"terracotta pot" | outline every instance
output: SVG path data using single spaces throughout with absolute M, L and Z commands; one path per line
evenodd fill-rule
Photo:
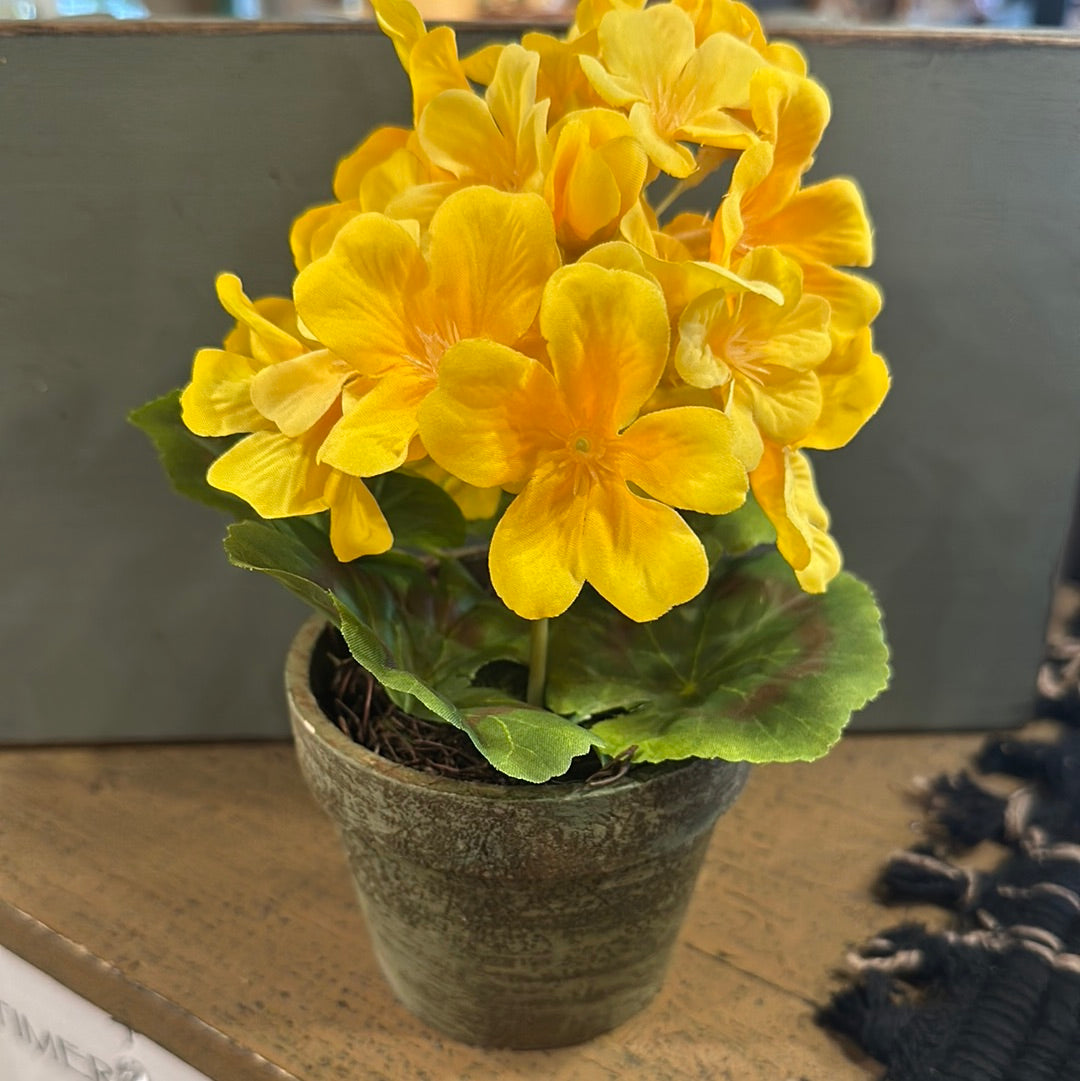
M 599 787 L 572 783 L 502 786 L 441 779 L 391 763 L 349 740 L 322 712 L 309 687 L 312 659 L 322 628 L 310 621 L 296 637 L 287 660 L 286 687 L 300 766 L 317 799 L 339 827 L 378 960 L 397 997 L 415 1014 L 453 1038 L 487 1047 L 542 1048 L 577 1043 L 611 1029 L 644 1008 L 659 989 L 715 820 L 733 801 L 746 781 L 746 764 L 696 760 L 635 771 L 619 782 Z

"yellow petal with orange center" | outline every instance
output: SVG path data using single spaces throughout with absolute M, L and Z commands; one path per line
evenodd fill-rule
M 440 365 L 438 388 L 427 397 L 420 411 L 420 434 L 432 459 L 451 474 L 476 487 L 485 488 L 518 483 L 529 477 L 540 453 L 558 445 L 557 433 L 565 440 L 572 434 L 573 425 L 551 373 L 536 361 L 497 343 L 479 340 L 462 341 L 446 352 Z
M 297 440 L 276 432 L 258 432 L 243 439 L 228 450 L 211 465 L 207 473 L 207 481 L 211 486 L 231 493 L 248 502 L 261 517 L 268 519 L 316 513 L 327 508 L 324 491 L 330 470 L 315 461 L 322 432 L 317 431 Z
M 731 421 L 718 410 L 701 407 L 686 406 L 652 412 L 636 420 L 618 439 L 616 447 L 621 475 L 644 490 L 650 496 L 672 506 L 710 514 L 727 513 L 741 506 L 745 499 L 748 482 L 745 468 L 733 452 L 734 435 Z
M 528 619 L 550 618 L 562 614 L 578 595 L 583 581 L 578 565 L 582 555 L 586 502 L 574 496 L 573 483 L 553 465 L 533 476 L 503 514 L 493 534 L 489 551 L 489 568 L 493 588 L 505 604 L 518 615 Z
M 447 324 L 453 326 L 456 338 L 485 337 L 511 345 L 527 331 L 535 318 L 544 285 L 561 262 L 551 212 L 539 195 L 506 193 L 485 187 L 471 187 L 454 194 L 442 205 L 432 221 L 428 251 L 432 287 Z
M 251 400 L 262 415 L 272 420 L 284 435 L 299 436 L 317 423 L 336 401 L 346 380 L 355 373 L 351 367 L 324 349 L 268 366 L 256 375 L 251 384 Z
M 621 482 L 609 483 L 598 482 L 591 487 L 580 540 L 580 569 L 585 579 L 606 599 L 624 614 L 637 622 L 654 621 L 674 606 L 690 600 L 704 588 L 708 578 L 708 563 L 702 543 L 676 511 L 660 503 L 633 495 Z
M 395 469 L 406 461 L 412 441 L 418 430 L 418 412 L 421 404 L 436 383 L 429 373 L 409 365 L 403 365 L 382 376 L 371 390 L 348 408 L 330 431 L 319 453 L 319 460 L 351 476 L 370 477 Z
M 325 498 L 330 510 L 330 540 L 335 556 L 343 562 L 387 551 L 393 543 L 392 533 L 375 499 L 362 481 L 336 471 L 331 471 L 325 486 Z
M 609 270 L 583 262 L 555 272 L 545 290 L 540 313 L 540 328 L 546 340 L 556 380 L 577 417 L 596 432 L 614 435 L 633 420 L 658 383 L 666 364 L 669 336 L 667 308 L 660 287 L 637 274 L 622 270 Z
M 298 313 L 320 342 L 363 374 L 375 374 L 398 363 L 416 351 L 415 333 L 405 317 L 405 298 L 415 296 L 426 282 L 427 268 L 415 239 L 407 228 L 379 214 L 363 214 L 346 225 L 338 235 L 329 253 L 300 272 L 293 287 Z
M 221 350 L 205 349 L 197 352 L 193 365 L 192 379 L 181 395 L 182 420 L 186 427 L 197 435 L 215 437 L 255 431 L 272 427 L 271 423 L 257 410 L 252 401 L 250 391 L 252 381 L 265 366 L 252 358 Z

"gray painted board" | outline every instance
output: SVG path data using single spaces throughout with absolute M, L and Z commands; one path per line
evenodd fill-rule
M 281 659 L 303 612 L 269 582 L 229 569 L 220 552 L 221 519 L 172 495 L 141 436 L 121 420 L 130 407 L 183 381 L 195 348 L 218 341 L 227 325 L 211 290 L 216 271 L 236 270 L 255 294 L 289 286 L 288 224 L 303 207 L 328 198 L 332 165 L 374 125 L 408 120 L 407 88 L 388 42 L 364 27 L 219 27 L 63 29 L 18 26 L 0 32 L 0 205 L 3 209 L 0 316 L 9 357 L 0 374 L 0 501 L 5 517 L 0 594 L 0 741 L 282 736 Z M 877 340 L 894 365 L 895 389 L 880 417 L 846 452 L 818 457 L 821 485 L 852 567 L 876 585 L 895 650 L 896 686 L 860 722 L 873 727 L 959 727 L 1014 722 L 1030 696 L 1048 594 L 1080 455 L 1077 287 L 1080 51 L 1065 39 L 859 33 L 799 34 L 835 105 L 817 173 L 852 173 L 864 186 L 879 233 L 877 275 L 888 297 Z M 462 35 L 473 45 L 491 36 L 476 28 Z

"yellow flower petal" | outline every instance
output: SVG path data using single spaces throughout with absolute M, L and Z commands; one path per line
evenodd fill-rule
M 592 55 L 597 47 L 595 31 L 573 41 L 563 41 L 550 35 L 534 31 L 525 33 L 520 41 L 523 47 L 539 56 L 536 93 L 537 100 L 549 99 L 550 103 L 549 123 L 552 124 L 573 111 L 601 105 L 603 101 L 593 88 L 581 65 L 580 57 L 585 54 Z M 478 80 L 485 83 L 491 80 Z
M 703 589 L 708 579 L 708 562 L 701 542 L 676 511 L 658 502 L 633 495 L 622 483 L 597 483 L 592 487 L 580 539 L 580 567 L 584 577 L 604 598 L 631 619 L 640 622 L 655 620 L 675 605 L 689 601 Z
M 290 231 L 289 242 L 295 265 L 298 271 L 327 253 L 340 230 L 361 212 L 360 204 L 356 199 L 347 202 L 331 203 L 310 208 L 295 220 Z
M 880 406 L 889 389 L 890 377 L 884 358 L 873 352 L 870 329 L 866 328 L 837 350 L 817 371 L 823 390 L 823 409 L 812 431 L 801 440 L 801 445 L 814 449 L 831 450 L 846 445 Z
M 814 371 L 792 372 L 788 378 L 777 378 L 761 384 L 753 380 L 740 380 L 733 393 L 737 396 L 743 395 L 750 406 L 754 419 L 764 438 L 780 444 L 795 443 L 808 433 L 818 419 L 822 410 L 823 394 L 820 382 Z
M 612 436 L 632 421 L 657 384 L 665 366 L 668 351 L 669 323 L 663 293 L 657 285 L 629 271 L 611 270 L 583 262 L 555 272 L 545 290 L 540 313 L 540 325 L 560 388 L 579 418 Z
M 363 214 L 342 228 L 329 254 L 306 267 L 296 278 L 294 292 L 299 315 L 323 344 L 362 373 L 373 374 L 398 363 L 403 355 L 410 356 L 415 347 L 414 334 L 408 323 L 404 303 L 406 297 L 415 296 L 426 282 L 427 268 L 416 242 L 407 228 L 379 214 Z
M 828 302 L 830 309 L 830 332 L 835 339 L 846 340 L 873 322 L 881 310 L 882 304 L 881 292 L 873 282 L 859 276 L 817 263 L 809 263 L 804 266 L 804 288 L 806 293 L 821 297 Z
M 765 227 L 772 243 L 794 254 L 802 261 L 815 261 L 838 266 L 868 267 L 873 261 L 872 231 L 859 190 L 852 180 L 845 178 L 834 178 L 798 192 L 784 208 L 770 218 Z
M 794 449 L 767 444 L 760 466 L 751 475 L 751 486 L 757 501 L 776 529 L 778 550 L 795 572 L 800 585 L 806 592 L 823 593 L 828 584 L 841 570 L 842 559 L 839 549 L 828 533 L 829 517 L 817 493 L 811 468 L 807 458 Z
M 269 320 L 245 294 L 239 278 L 233 274 L 223 273 L 216 278 L 215 285 L 219 301 L 228 313 L 249 330 L 252 355 L 255 359 L 269 363 L 297 356 L 305 350 L 290 334 Z
M 319 461 L 351 476 L 370 477 L 395 469 L 406 461 L 412 441 L 418 430 L 417 417 L 421 402 L 435 385 L 430 375 L 412 366 L 402 365 L 381 377 L 373 389 L 348 408 L 330 431 L 319 452 Z
M 751 47 L 729 35 L 717 34 L 707 39 L 695 50 L 680 74 L 677 95 L 683 103 L 684 118 L 682 129 L 689 132 L 689 122 L 702 123 L 717 110 L 749 110 L 751 80 L 755 73 L 765 65 L 762 57 Z M 727 145 L 716 143 L 709 145 Z
M 731 423 L 723 413 L 709 408 L 686 406 L 652 412 L 639 418 L 622 434 L 617 443 L 621 474 L 654 498 L 672 506 L 712 514 L 727 513 L 741 506 L 745 499 L 748 482 L 745 468 L 733 452 L 734 435 Z
M 632 78 L 643 92 L 654 88 L 658 92 L 674 86 L 684 68 L 694 55 L 696 46 L 693 22 L 686 13 L 673 5 L 662 4 L 639 11 L 617 10 L 606 14 L 599 25 L 599 41 L 604 68 L 614 76 Z
M 393 44 L 402 67 L 408 70 L 410 53 L 415 44 L 426 33 L 426 27 L 416 8 L 406 0 L 372 0 L 372 8 L 380 28 Z
M 321 433 L 311 434 L 298 440 L 275 432 L 257 432 L 234 445 L 211 465 L 206 480 L 214 487 L 234 494 L 248 502 L 261 517 L 268 519 L 315 513 L 327 508 L 324 491 L 329 474 L 328 467 L 318 465 L 316 458 Z
M 359 199 L 362 182 L 370 171 L 386 161 L 397 151 L 407 146 L 411 133 L 408 129 L 395 127 L 383 127 L 375 130 L 353 151 L 339 162 L 334 176 L 333 187 L 335 198 L 340 202 Z
M 459 178 L 489 183 L 506 191 L 514 186 L 514 164 L 511 147 L 498 128 L 486 103 L 471 92 L 463 90 L 450 90 L 439 95 L 429 103 L 417 125 L 418 137 L 424 152 L 433 164 Z
M 376 501 L 362 481 L 336 471 L 331 471 L 325 486 L 325 498 L 330 510 L 330 540 L 335 556 L 343 562 L 387 551 L 393 543 L 393 536 Z
M 413 98 L 413 123 L 418 122 L 426 107 L 438 94 L 447 90 L 469 90 L 469 84 L 458 57 L 455 33 L 449 26 L 440 26 L 423 35 L 410 51 L 408 68 Z
M 181 395 L 182 421 L 188 429 L 200 436 L 224 436 L 272 428 L 271 424 L 253 405 L 250 392 L 252 380 L 265 366 L 252 358 L 221 350 L 205 349 L 197 352 L 193 365 L 192 379 Z
M 576 112 L 554 130 L 555 146 L 546 179 L 544 195 L 553 213 L 560 242 L 575 253 L 615 234 L 620 218 L 636 204 L 646 178 L 648 158 L 633 135 L 629 122 L 622 114 L 606 109 L 589 109 Z
M 680 179 L 690 176 L 697 168 L 697 163 L 692 153 L 664 132 L 657 123 L 654 111 L 646 103 L 636 102 L 631 106 L 629 117 L 635 135 L 641 143 L 651 161 L 660 169 L 669 175 Z
M 583 579 L 577 568 L 584 530 L 585 502 L 575 498 L 572 488 L 555 467 L 534 475 L 509 506 L 494 531 L 489 550 L 489 567 L 492 584 L 497 594 L 512 611 L 527 619 L 549 618 L 562 614 L 578 595 Z
M 801 78 L 773 67 L 763 67 L 754 73 L 750 84 L 752 112 L 756 126 L 762 137 L 773 144 L 773 160 L 768 176 L 753 194 L 756 204 L 777 207 L 784 205 L 797 190 L 800 179 L 813 163 L 813 156 L 830 118 L 830 104 L 827 94 L 818 84 L 807 78 Z
M 505 346 L 482 340 L 469 340 L 448 349 L 439 367 L 439 387 L 428 396 L 420 410 L 420 430 L 424 444 L 434 461 L 455 476 L 481 489 L 524 481 L 534 467 L 539 452 L 553 444 L 552 429 L 567 438 L 572 434 L 572 424 L 562 404 L 562 396 L 551 374 L 541 364 Z
M 257 313 L 295 338 L 301 337 L 297 324 L 293 302 L 288 298 L 271 296 L 256 299 L 250 302 Z M 225 351 L 249 357 L 253 357 L 251 329 L 242 322 L 237 322 L 225 337 L 223 345 Z
M 324 349 L 268 366 L 256 375 L 251 384 L 251 400 L 262 415 L 272 420 L 283 434 L 294 437 L 302 434 L 318 422 L 338 398 L 344 383 L 354 372 L 349 366 Z
M 432 220 L 428 253 L 432 286 L 458 338 L 485 337 L 508 344 L 515 342 L 528 330 L 536 315 L 543 287 L 560 262 L 552 214 L 538 195 L 504 193 L 483 186 L 464 189 L 448 198 Z

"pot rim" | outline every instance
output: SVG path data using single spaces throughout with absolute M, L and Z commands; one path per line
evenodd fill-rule
M 302 726 L 309 736 L 323 743 L 337 756 L 344 759 L 355 769 L 377 773 L 388 781 L 472 801 L 561 802 L 571 799 L 609 799 L 631 792 L 685 770 L 714 767 L 720 761 L 690 758 L 655 764 L 641 764 L 628 775 L 608 784 L 590 786 L 583 782 L 552 781 L 541 783 L 500 784 L 441 777 L 390 761 L 349 738 L 324 713 L 310 686 L 310 670 L 315 646 L 330 621 L 314 614 L 300 628 L 289 647 L 285 667 L 285 689 L 294 726 Z M 735 769 L 742 764 L 723 762 Z

